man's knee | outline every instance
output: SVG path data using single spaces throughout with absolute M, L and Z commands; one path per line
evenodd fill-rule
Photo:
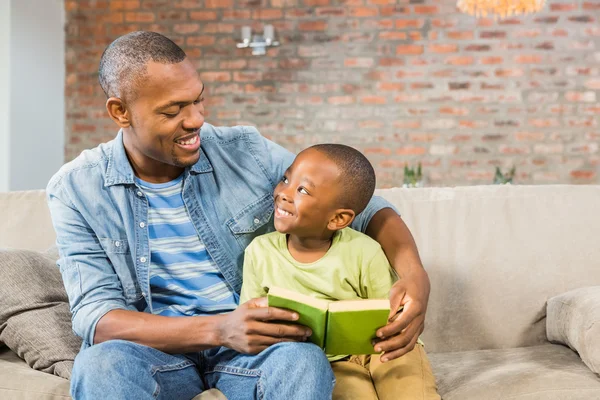
M 322 379 L 334 382 L 334 376 L 329 362 L 324 352 L 317 346 L 311 343 L 304 343 L 286 342 L 275 345 L 271 347 L 276 355 L 277 359 L 280 360 L 281 369 L 298 371 L 302 371 L 302 376 L 312 375 L 316 379 Z
M 130 342 L 119 340 L 112 340 L 89 347 L 78 354 L 75 360 L 71 378 L 72 382 L 77 382 L 85 379 L 86 381 L 93 380 L 105 380 L 114 379 L 115 375 L 119 376 L 119 371 L 126 370 L 126 365 L 131 358 L 132 351 L 135 344 Z

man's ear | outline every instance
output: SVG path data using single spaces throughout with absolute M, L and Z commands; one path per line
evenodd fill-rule
M 111 119 L 116 122 L 119 127 L 124 128 L 131 126 L 130 113 L 122 99 L 115 97 L 110 97 L 106 103 L 106 108 Z
M 354 211 L 350 209 L 337 209 L 334 215 L 329 221 L 327 228 L 332 231 L 336 231 L 345 228 L 351 224 L 354 219 L 356 215 Z

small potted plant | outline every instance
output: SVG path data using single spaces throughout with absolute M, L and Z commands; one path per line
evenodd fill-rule
M 493 183 L 496 184 L 512 184 L 514 176 L 515 176 L 516 168 L 514 165 L 507 173 L 503 173 L 500 168 L 501 167 L 496 166 L 496 169 Z
M 409 167 L 408 164 L 405 164 L 404 171 L 404 176 L 403 183 L 402 187 L 407 188 L 423 187 L 422 165 L 419 161 L 417 168 Z

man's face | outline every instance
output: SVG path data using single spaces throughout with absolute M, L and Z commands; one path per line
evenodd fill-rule
M 192 63 L 187 58 L 176 64 L 164 64 L 152 62 L 147 63 L 147 75 L 143 82 L 137 84 L 136 97 L 127 107 L 131 113 L 131 132 L 135 136 L 130 142 L 138 156 L 144 157 L 146 162 L 153 163 L 157 162 L 178 167 L 186 167 L 195 164 L 199 158 L 200 139 L 199 131 L 204 122 L 204 116 L 203 95 L 204 87 Z
M 329 237 L 330 232 L 327 228 L 329 221 L 334 215 L 337 208 L 337 201 L 339 193 L 339 186 L 340 172 L 337 166 L 322 153 L 313 149 L 308 149 L 301 152 L 287 171 L 281 181 L 274 190 L 275 205 L 274 222 L 275 227 L 280 233 L 293 234 L 300 237 L 321 238 Z

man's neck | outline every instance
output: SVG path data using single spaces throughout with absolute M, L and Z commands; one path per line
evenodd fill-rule
M 332 242 L 333 234 L 328 238 L 312 238 L 300 237 L 291 234 L 287 236 L 287 247 L 292 257 L 297 261 L 303 263 L 310 263 L 315 262 L 322 258 L 327 252 L 331 246 Z
M 165 183 L 173 180 L 180 176 L 183 172 L 185 168 L 171 165 L 150 158 L 142 154 L 133 146 L 129 144 L 124 137 L 124 142 L 125 152 L 136 177 L 144 181 L 151 183 Z

